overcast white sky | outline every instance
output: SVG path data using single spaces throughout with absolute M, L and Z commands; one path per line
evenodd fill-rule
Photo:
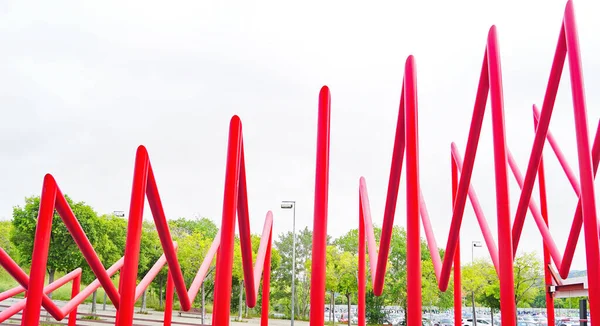
M 276 234 L 291 230 L 292 214 L 279 208 L 281 200 L 297 200 L 297 228 L 312 227 L 318 90 L 325 84 L 331 88 L 332 102 L 329 234 L 338 236 L 358 225 L 358 177 L 366 176 L 375 222 L 381 225 L 405 58 L 412 53 L 416 56 L 419 94 L 421 181 L 439 246 L 444 246 L 450 223 L 450 141 L 454 141 L 464 151 L 488 29 L 493 23 L 498 26 L 503 72 L 507 141 L 524 173 L 533 138 L 531 105 L 542 101 L 566 1 L 534 1 L 457 1 L 329 2 L 319 1 L 283 2 L 215 1 L 131 2 L 1 1 L 0 6 L 0 105 L 2 112 L 0 135 L 0 218 L 9 219 L 14 205 L 22 205 L 24 196 L 39 195 L 44 174 L 53 173 L 63 191 L 75 199 L 85 201 L 101 213 L 128 209 L 135 151 L 139 144 L 147 145 L 168 217 L 201 215 L 220 223 L 228 125 L 231 115 L 238 114 L 243 120 L 252 230 L 260 233 L 266 210 L 274 210 Z M 600 23 L 598 2 L 580 0 L 575 3 L 585 77 L 590 130 L 595 131 L 600 114 Z M 546 156 L 550 205 L 551 229 L 560 248 L 564 249 L 577 199 L 548 146 Z M 494 182 L 490 119 L 487 113 L 472 180 L 493 231 L 496 235 Z M 575 172 L 577 168 L 574 128 L 569 81 L 563 78 L 551 127 Z M 541 238 L 529 214 L 519 249 L 541 251 Z M 469 203 L 461 231 L 464 243 L 482 239 Z M 395 224 L 405 226 L 405 185 L 403 177 Z M 585 268 L 584 246 L 581 240 L 573 268 Z M 519 192 L 516 183 L 511 179 L 511 212 L 515 210 Z M 470 260 L 470 245 L 462 246 L 463 260 Z M 476 249 L 476 257 L 488 256 L 486 249 Z

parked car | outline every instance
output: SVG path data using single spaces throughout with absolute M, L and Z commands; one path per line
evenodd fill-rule
M 434 322 L 433 326 L 454 326 L 454 320 L 449 318 L 444 318 Z
M 465 318 L 467 319 L 463 319 L 462 324 L 464 326 L 473 326 L 473 318 Z M 481 319 L 477 318 L 477 325 L 491 325 L 491 323 L 490 321 L 485 319 Z

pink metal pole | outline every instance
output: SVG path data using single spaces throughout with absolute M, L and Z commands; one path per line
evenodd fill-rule
M 311 304 L 310 315 L 310 326 L 322 326 L 324 323 L 324 314 L 323 310 L 325 298 L 326 256 L 327 224 L 328 200 L 329 164 L 330 124 L 330 107 L 331 99 L 329 90 L 327 86 L 323 86 L 320 92 L 319 97 L 318 129 L 317 142 L 315 189 L 314 220 L 313 240 L 311 270 L 312 275 L 311 279 L 310 300 Z
M 0 302 L 12 297 L 25 291 L 25 288 L 21 286 L 18 286 L 0 293 Z
M 270 273 L 270 260 L 268 263 L 268 269 L 267 266 L 268 255 L 270 258 L 271 243 L 269 239 L 271 239 L 272 227 L 273 219 L 271 211 L 268 211 L 262 233 L 257 254 L 257 256 L 253 272 L 254 288 L 249 288 L 252 284 L 245 285 L 247 286 L 246 292 L 250 291 L 254 292 L 255 301 L 250 304 L 247 298 L 247 303 L 250 308 L 255 307 L 258 294 L 261 275 L 266 275 Z M 250 256 L 247 264 L 251 266 L 252 260 L 252 254 Z M 250 241 L 248 245 L 251 249 L 252 247 L 251 240 L 249 236 L 248 238 Z M 249 230 L 247 234 L 250 234 Z M 270 281 L 270 274 L 269 276 Z
M 63 307 L 62 311 L 47 298 L 47 294 L 52 292 L 70 281 L 74 280 L 81 275 L 81 268 L 78 268 L 56 280 L 44 288 L 44 295 L 42 300 L 42 304 L 51 314 L 56 320 L 62 320 L 66 314 Z M 25 308 L 27 299 L 23 299 L 4 310 L 0 314 L 0 324 L 6 320 Z M 16 264 L 12 267 L 19 270 L 21 275 L 27 277 L 25 273 Z M 24 279 L 19 276 L 20 281 Z
M 215 237 L 195 277 L 188 291 L 188 295 L 190 299 L 195 298 L 202 284 L 216 254 L 218 250 L 220 242 L 220 230 Z
M 365 223 L 363 213 L 361 195 L 359 189 L 359 222 L 358 245 L 358 315 L 358 326 L 366 326 L 366 258 Z
M 454 299 L 454 320 L 455 325 L 462 325 L 462 296 L 461 273 L 460 244 L 460 240 L 456 244 L 457 248 L 454 257 L 454 293 L 453 291 Z M 456 196 L 458 189 L 458 167 L 451 154 L 452 172 L 452 202 L 453 208 L 455 202 Z
M 575 15 L 572 1 L 570 0 L 566 6 L 564 21 L 564 26 L 566 37 L 567 51 L 571 81 L 572 96 L 574 109 L 581 188 L 581 196 L 585 241 L 588 275 L 588 283 L 590 306 L 590 320 L 600 319 L 600 249 L 598 225 L 595 198 L 594 180 L 593 176 L 585 98 L 584 85 L 577 30 L 575 22 Z
M 270 228 L 268 238 L 268 245 L 264 262 L 263 277 L 262 297 L 261 318 L 261 326 L 268 326 L 269 322 L 270 295 L 270 285 L 271 263 L 271 257 L 272 235 L 272 230 Z
M 511 225 L 509 202 L 509 196 L 507 162 L 507 154 L 504 122 L 501 66 L 496 31 L 496 27 L 492 26 L 488 35 L 487 56 L 489 72 L 494 150 L 496 189 L 496 202 L 498 218 L 499 263 L 500 271 L 500 293 L 502 326 L 516 325 L 516 310 L 514 290 L 513 259 Z
M 171 272 L 171 270 L 169 269 L 167 278 L 166 291 L 165 307 L 164 314 L 164 320 L 163 324 L 166 326 L 171 326 L 172 318 L 173 303 L 174 289 L 174 285 L 173 278 Z

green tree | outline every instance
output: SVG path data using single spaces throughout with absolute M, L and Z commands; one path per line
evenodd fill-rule
M 55 211 L 53 218 L 47 267 L 50 283 L 54 280 L 55 272 L 69 272 L 74 269 L 87 264 L 72 237 L 59 216 Z M 33 246 L 40 202 L 40 196 L 36 197 L 29 197 L 25 199 L 25 204 L 23 207 L 17 206 L 13 208 L 13 231 L 11 237 L 11 241 L 19 251 L 19 262 L 23 265 L 31 265 Z M 68 203 L 86 235 L 92 244 L 97 242 L 97 214 L 91 207 L 83 202 L 74 202 L 67 196 L 65 196 Z
M 127 226 L 127 221 L 124 219 L 111 214 L 101 215 L 97 220 L 97 239 L 93 245 L 100 258 L 106 270 L 124 255 Z M 90 268 L 85 265 L 87 267 L 83 269 L 82 280 L 86 283 L 92 282 L 96 277 L 92 272 Z M 94 291 L 92 298 L 92 313 L 96 313 L 97 291 Z
M 517 257 L 514 263 L 514 275 L 515 301 L 518 307 L 529 307 L 535 297 L 543 285 L 543 272 L 541 263 L 534 252 L 529 252 Z
M 541 263 L 534 253 L 525 253 L 516 257 L 513 267 L 514 276 L 515 302 L 518 307 L 529 307 L 540 303 L 534 303 L 534 301 L 544 301 L 543 292 L 543 272 Z M 463 290 L 468 294 L 474 293 L 477 302 L 482 305 L 494 309 L 500 309 L 500 286 L 496 271 L 492 263 L 487 260 L 478 260 L 472 264 L 464 267 L 462 273 L 462 280 Z
M 187 219 L 182 217 L 177 219 L 168 221 L 170 231 L 173 239 L 176 240 L 195 233 L 199 233 L 208 238 L 213 239 L 217 235 L 218 229 L 214 222 L 207 218 L 203 218 Z
M 9 256 L 14 260 L 19 261 L 18 252 L 16 248 L 10 239 L 13 232 L 13 225 L 11 221 L 0 221 L 0 248 L 4 249 Z
M 380 325 L 384 323 L 386 315 L 382 308 L 384 306 L 382 297 L 378 297 L 374 295 L 373 291 L 369 290 L 366 294 L 365 302 L 366 304 L 366 315 L 367 323 L 371 325 Z
M 296 233 L 296 278 L 295 295 L 296 293 L 295 308 L 296 316 L 301 319 L 305 319 L 308 317 L 310 292 L 310 260 L 312 253 L 312 238 L 313 234 L 311 230 L 306 228 Z M 290 300 L 291 296 L 292 264 L 292 245 L 293 237 L 291 231 L 280 235 L 274 242 L 275 247 L 281 256 L 281 261 L 279 267 L 273 271 L 272 278 L 273 297 L 272 298 L 274 305 L 277 305 L 279 310 L 285 314 L 290 315 L 291 309 L 291 304 Z

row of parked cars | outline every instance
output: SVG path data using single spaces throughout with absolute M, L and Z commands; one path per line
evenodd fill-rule
M 556 325 L 548 325 L 547 318 L 542 315 L 522 315 L 517 318 L 517 326 L 580 326 L 579 319 L 571 317 L 556 317 Z M 422 326 L 474 326 L 473 318 L 468 315 L 463 317 L 461 321 L 461 325 L 455 325 L 453 315 L 445 314 L 428 315 L 422 319 Z M 405 326 L 404 314 L 389 313 L 383 325 L 388 326 Z M 493 324 L 490 316 L 481 316 L 477 315 L 477 325 L 486 326 L 501 326 L 499 316 L 494 316 Z M 354 314 L 340 313 L 336 313 L 334 317 L 336 322 L 342 324 L 346 324 L 349 317 L 351 324 L 358 324 L 358 317 Z M 591 322 L 588 321 L 587 325 L 591 326 Z M 325 320 L 329 320 L 328 315 Z

